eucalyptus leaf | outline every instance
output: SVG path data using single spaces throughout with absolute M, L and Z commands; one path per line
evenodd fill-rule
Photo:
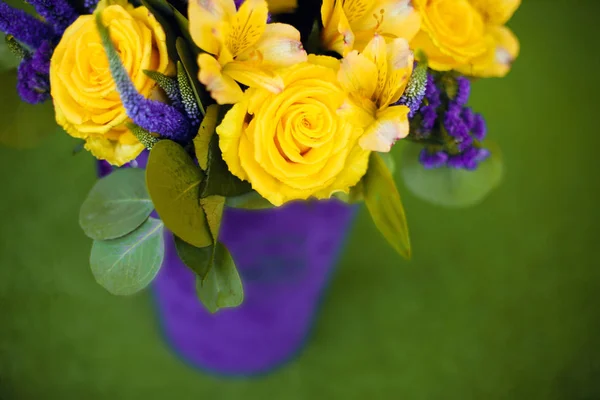
M 117 295 L 131 295 L 147 287 L 155 277 L 161 266 L 164 256 L 163 223 L 159 220 L 150 218 L 134 231 L 120 238 L 106 241 L 94 241 L 90 258 L 91 269 L 96 281 L 111 293 Z
M 411 248 L 407 221 L 401 199 L 393 178 L 386 164 L 378 153 L 373 152 L 370 157 L 369 164 L 369 168 L 363 180 L 363 190 L 365 202 L 375 225 L 390 244 L 398 253 L 407 259 L 411 257 Z
M 184 241 L 175 235 L 174 240 L 177 253 L 182 262 L 194 272 L 199 278 L 204 279 L 208 273 L 211 266 L 214 246 L 212 245 L 200 248 L 194 246 Z
M 401 166 L 401 171 L 406 187 L 418 197 L 432 204 L 452 208 L 461 208 L 473 206 L 480 203 L 500 184 L 503 174 L 503 164 L 499 148 L 494 142 L 486 141 L 484 146 L 491 151 L 491 157 L 481 162 L 476 170 L 472 171 L 449 168 L 426 169 L 420 164 L 418 159 L 422 146 L 410 143 L 404 148 Z
M 209 145 L 207 173 L 206 178 L 201 187 L 201 197 L 206 197 L 214 195 L 222 196 L 226 197 L 243 195 L 253 190 L 250 183 L 241 180 L 232 174 L 222 157 L 221 151 L 219 147 L 219 135 L 213 134 Z
M 223 308 L 229 308 L 239 306 L 243 301 L 243 288 L 242 283 L 233 259 L 225 246 L 219 242 L 215 246 L 212 264 L 204 279 L 199 276 L 196 279 L 196 289 L 199 298 L 209 312 L 214 313 Z
M 186 42 L 183 38 L 179 37 L 176 42 L 176 47 L 179 58 L 182 63 L 192 85 L 192 89 L 198 103 L 201 113 L 204 115 L 208 106 L 214 102 L 206 90 L 205 86 L 201 84 L 198 78 L 199 70 L 197 59 L 198 51 L 193 50 L 194 45 Z
M 87 236 L 96 240 L 104 240 L 118 238 L 131 232 L 141 225 L 148 217 L 153 209 L 153 205 L 146 189 L 144 170 L 137 168 L 122 168 L 97 181 L 82 205 L 80 210 L 79 221 L 80 225 Z
M 220 228 L 222 218 L 225 204 L 225 197 L 219 196 L 210 196 L 205 198 L 200 199 L 200 203 L 205 213 L 210 230 L 214 241 L 216 242 L 218 239 Z
M 254 191 L 252 191 L 245 194 L 238 196 L 226 197 L 226 204 L 228 207 L 235 208 L 247 209 L 252 210 L 269 209 L 274 207 L 274 205 Z
M 213 244 L 213 242 L 205 214 L 199 202 L 199 187 L 205 175 L 183 148 L 175 142 L 168 140 L 162 140 L 153 147 L 150 153 L 146 169 L 146 180 L 147 188 L 156 210 L 165 224 L 176 236 L 197 247 L 205 247 Z
M 2 106 L 2 122 L 0 125 L 0 144 L 9 147 L 21 149 L 30 148 L 37 146 L 48 136 L 63 131 L 55 122 L 54 108 L 51 101 L 47 101 L 41 104 L 32 105 L 24 102 L 19 96 L 16 88 L 17 82 L 17 74 L 16 70 L 11 70 L 0 73 L 0 103 Z
M 196 157 L 201 168 L 206 171 L 208 167 L 208 155 L 210 142 L 217 126 L 217 119 L 219 115 L 219 105 L 213 104 L 206 109 L 206 113 L 200 126 L 197 136 L 193 140 L 195 149 Z

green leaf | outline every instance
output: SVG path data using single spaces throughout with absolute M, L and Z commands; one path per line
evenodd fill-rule
M 410 143 L 404 148 L 401 169 L 402 175 L 407 188 L 418 197 L 432 204 L 453 208 L 471 207 L 480 203 L 500 184 L 503 174 L 503 165 L 500 150 L 493 142 L 486 141 L 485 145 L 492 153 L 491 157 L 481 163 L 475 171 L 448 168 L 426 169 L 419 163 L 418 159 L 422 146 Z
M 363 180 L 363 187 L 365 203 L 376 226 L 389 243 L 399 254 L 408 259 L 411 255 L 411 248 L 407 223 L 404 209 L 396 185 L 390 172 L 385 163 L 378 153 L 371 153 L 369 164 L 369 168 Z
M 234 261 L 226 247 L 219 242 L 215 247 L 212 265 L 208 272 L 204 278 L 198 276 L 196 280 L 196 288 L 199 298 L 209 312 L 214 313 L 223 308 L 229 308 L 239 306 L 243 301 L 243 288 L 241 280 L 236 268 Z
M 47 136 L 63 131 L 55 122 L 54 109 L 51 100 L 41 104 L 33 105 L 24 102 L 19 96 L 16 88 L 17 82 L 17 75 L 16 70 L 11 70 L 0 73 L 0 103 L 2 106 L 2 122 L 0 125 L 0 144 L 9 147 L 21 149 L 31 148 L 36 146 L 42 142 Z
M 146 188 L 143 170 L 138 168 L 126 168 L 117 170 L 97 182 L 82 205 L 80 210 L 79 221 L 80 225 L 87 236 L 96 240 L 104 240 L 118 238 L 131 232 L 141 225 L 148 217 L 154 208 Z
M 194 246 L 184 241 L 175 235 L 174 240 L 177 253 L 182 262 L 193 271 L 196 275 L 202 279 L 204 279 L 208 273 L 211 266 L 214 245 L 212 245 L 200 248 Z
M 7 42 L 4 34 L 0 34 L 0 73 L 13 69 L 17 68 L 20 62 L 20 60 L 11 50 Z
M 274 205 L 254 191 L 250 192 L 239 196 L 227 197 L 226 204 L 228 207 L 254 210 L 265 209 L 269 209 L 274 207 Z
M 206 113 L 200 126 L 197 136 L 193 139 L 197 159 L 201 168 L 206 171 L 208 167 L 208 155 L 210 142 L 217 126 L 217 119 L 219 115 L 219 105 L 213 104 L 206 109 Z
M 179 35 L 178 26 L 173 22 L 174 20 L 173 10 L 166 0 L 141 0 L 142 5 L 146 7 L 154 16 L 164 30 L 166 35 L 168 53 L 171 60 L 177 60 L 177 55 L 176 40 Z
M 232 174 L 222 157 L 221 151 L 219 147 L 219 137 L 215 133 L 210 140 L 208 155 L 207 176 L 201 187 L 201 197 L 206 197 L 214 195 L 222 196 L 226 197 L 242 195 L 252 191 L 250 183 L 241 180 Z
M 205 213 L 207 220 L 214 242 L 218 240 L 221 222 L 225 204 L 225 197 L 219 196 L 210 196 L 205 198 L 200 199 L 200 203 Z
M 163 223 L 159 220 L 150 217 L 136 230 L 121 238 L 105 241 L 94 241 L 92 248 L 90 260 L 92 272 L 97 282 L 111 293 L 117 295 L 131 295 L 145 288 L 154 279 L 160 268 L 164 257 Z
M 392 154 L 388 152 L 389 153 L 379 153 L 380 158 L 381 157 L 385 164 L 388 169 L 392 175 L 395 173 L 396 168 L 395 161 Z
M 214 102 L 205 88 L 198 79 L 199 69 L 197 62 L 197 52 L 195 55 L 192 49 L 191 51 L 190 45 L 183 38 L 179 37 L 176 42 L 177 53 L 188 76 L 190 82 L 200 110 L 203 116 L 206 112 L 206 107 Z
M 175 8 L 171 5 L 174 17 L 174 20 L 193 54 L 197 56 L 199 54 L 200 50 L 195 44 L 191 36 L 189 25 L 189 20 Z
M 148 190 L 156 210 L 165 224 L 176 236 L 197 247 L 205 247 L 213 244 L 205 213 L 199 203 L 199 187 L 204 177 L 203 173 L 183 148 L 175 142 L 168 140 L 162 140 L 153 147 L 150 153 L 146 169 L 146 181 Z

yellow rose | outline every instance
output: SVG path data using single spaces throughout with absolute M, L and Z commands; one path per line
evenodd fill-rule
M 369 153 L 358 146 L 358 140 L 363 131 L 350 123 L 348 119 L 338 116 L 337 111 L 348 97 L 338 83 L 336 70 L 325 65 L 335 65 L 335 61 L 328 64 L 328 57 L 319 57 L 317 62 L 324 64 L 318 65 L 306 62 L 298 64 L 282 71 L 281 76 L 285 83 L 285 88 L 281 93 L 275 94 L 263 88 L 252 88 L 247 91 L 242 101 L 233 106 L 217 129 L 223 157 L 232 173 L 241 179 L 249 181 L 257 192 L 277 207 L 291 200 L 311 198 L 329 198 L 334 192 L 346 192 L 360 180 L 367 170 Z
M 50 70 L 51 92 L 56 113 L 56 120 L 71 136 L 86 140 L 85 148 L 98 158 L 103 159 L 114 165 L 120 166 L 136 158 L 144 147 L 125 126 L 128 119 L 110 72 L 107 59 L 97 30 L 94 15 L 82 15 L 65 32 L 52 57 Z M 104 23 L 109 27 L 112 39 L 132 80 L 136 89 L 145 97 L 150 97 L 157 84 L 144 74 L 142 70 L 151 70 L 166 73 L 170 66 L 167 53 L 165 33 L 160 25 L 145 7 L 134 8 L 127 5 L 111 5 L 104 8 L 102 15 Z
M 487 31 L 489 36 L 492 40 L 486 53 L 481 57 L 475 60 L 470 64 L 456 69 L 466 75 L 481 77 L 503 77 L 508 74 L 514 61 L 518 56 L 520 48 L 519 41 L 510 29 L 504 26 L 490 26 Z
M 503 25 L 510 19 L 521 3 L 521 0 L 469 0 L 472 5 L 481 13 L 486 23 L 494 25 Z
M 415 0 L 414 3 L 422 18 L 421 30 L 411 42 L 411 48 L 424 51 L 429 60 L 429 64 L 432 69 L 443 71 L 454 69 L 471 63 L 475 59 L 485 54 L 490 45 L 491 38 L 486 33 L 486 28 L 482 17 L 468 0 Z

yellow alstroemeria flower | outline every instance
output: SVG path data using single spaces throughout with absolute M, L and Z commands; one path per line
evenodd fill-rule
M 219 104 L 234 104 L 242 99 L 243 92 L 240 84 L 250 87 L 262 87 L 274 93 L 280 93 L 284 87 L 283 79 L 274 72 L 278 69 L 305 61 L 307 56 L 300 41 L 300 33 L 290 25 L 277 23 L 267 24 L 268 6 L 266 0 L 247 0 L 236 10 L 235 0 L 189 0 L 189 10 L 190 32 L 195 43 L 206 52 L 198 55 L 198 63 L 200 68 L 199 79 Z
M 409 125 L 408 116 L 409 108 L 403 105 L 394 105 L 403 94 L 412 73 L 414 57 L 406 40 L 401 38 L 394 39 L 388 44 L 382 35 L 375 35 L 361 54 L 355 50 L 342 59 L 338 73 L 338 78 L 343 88 L 350 93 L 350 100 L 340 109 L 341 113 L 349 118 L 365 130 L 359 142 L 360 146 L 366 150 L 382 152 L 389 152 L 394 142 L 407 136 L 409 132 Z
M 273 14 L 277 14 L 281 13 L 290 12 L 296 9 L 298 5 L 296 0 L 267 0 L 269 11 Z
M 389 41 L 395 38 L 404 38 L 410 41 L 420 29 L 421 20 L 419 15 L 413 7 L 411 0 L 323 0 L 321 11 L 323 26 L 322 38 L 324 47 L 328 50 L 332 50 L 344 56 L 353 50 L 362 51 L 369 42 L 375 33 L 378 33 Z

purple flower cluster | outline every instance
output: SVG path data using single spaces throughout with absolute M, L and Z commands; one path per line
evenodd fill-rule
M 404 93 L 400 99 L 396 104 L 408 106 L 410 111 L 409 112 L 408 117 L 412 119 L 419 110 L 425 96 L 427 85 L 427 66 L 424 62 L 420 64 L 416 62 L 414 64 L 413 72 Z
M 18 70 L 18 78 L 17 89 L 20 96 L 24 101 L 34 104 L 40 103 L 50 98 L 49 73 L 50 61 L 54 48 L 67 27 L 77 19 L 78 15 L 75 8 L 71 6 L 67 0 L 28 0 L 42 19 L 36 18 L 21 10 L 12 7 L 0 0 L 0 31 L 12 36 L 30 49 L 22 52 L 23 58 Z
M 479 143 L 485 138 L 487 129 L 484 118 L 479 114 L 474 113 L 467 105 L 471 89 L 470 82 L 467 78 L 460 76 L 454 79 L 453 88 L 456 93 L 452 96 L 448 95 L 446 87 L 437 83 L 433 75 L 429 74 L 427 78 L 425 101 L 419 110 L 420 122 L 418 129 L 420 136 L 427 138 L 434 137 L 437 144 L 425 147 L 422 151 L 419 158 L 422 165 L 428 169 L 438 168 L 446 166 L 452 168 L 472 170 L 476 169 L 479 163 L 491 155 L 488 150 L 481 148 Z

